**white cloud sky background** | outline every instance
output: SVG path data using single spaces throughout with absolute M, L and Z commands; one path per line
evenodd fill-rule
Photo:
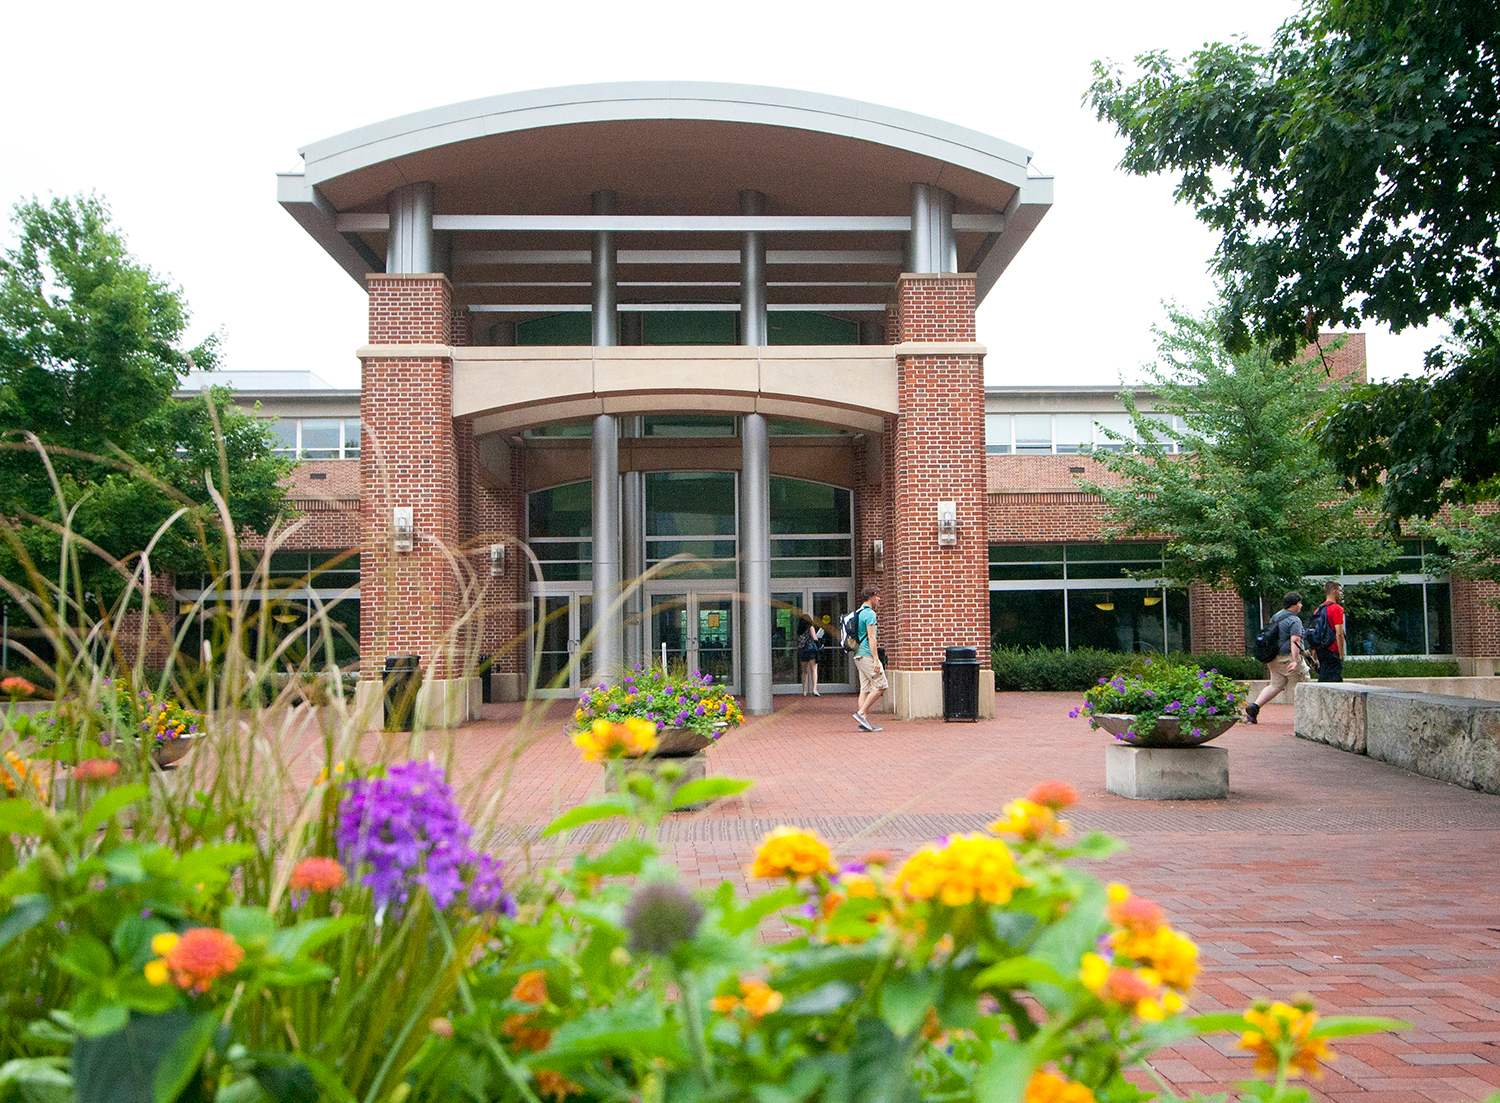
M 1163 298 L 1199 309 L 1214 297 L 1206 267 L 1215 241 L 1171 195 L 1170 180 L 1129 178 L 1116 168 L 1123 144 L 1081 104 L 1095 58 L 1126 59 L 1158 47 L 1177 55 L 1241 32 L 1262 44 L 1297 5 L 1291 0 L 1252 5 L 1200 2 L 867 4 L 803 3 L 472 3 L 400 3 L 11 5 L 5 15 L 7 106 L 0 120 L 0 202 L 94 190 L 108 201 L 135 254 L 185 287 L 193 313 L 193 338 L 225 328 L 227 368 L 311 370 L 337 385 L 357 387 L 366 322 L 364 293 L 275 203 L 275 172 L 300 168 L 299 146 L 352 128 L 423 108 L 530 88 L 614 80 L 673 79 L 758 83 L 826 92 L 930 115 L 991 134 L 1034 151 L 1034 168 L 1056 177 L 1056 204 L 980 309 L 978 337 L 990 347 L 986 380 L 992 384 L 1113 384 L 1151 358 Z M 1435 331 L 1393 334 L 1368 330 L 1371 374 L 1380 379 L 1416 371 Z

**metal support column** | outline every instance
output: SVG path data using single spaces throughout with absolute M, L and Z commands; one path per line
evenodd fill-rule
M 387 248 L 386 272 L 396 274 L 430 273 L 435 271 L 435 244 L 433 222 L 435 188 L 432 182 L 419 182 L 394 189 L 388 196 L 388 211 L 390 219 Z
M 618 426 L 614 416 L 606 414 L 594 418 L 592 438 L 592 612 L 594 627 L 594 672 L 601 682 L 617 678 L 621 665 L 621 615 L 615 604 L 620 594 L 621 564 Z M 618 326 L 615 240 L 613 231 L 595 231 L 592 249 L 592 343 L 596 346 L 618 345 Z M 602 190 L 591 195 L 594 214 L 615 214 L 615 192 Z
M 769 437 L 766 417 L 760 414 L 748 414 L 742 418 L 742 470 L 740 482 L 740 525 L 739 540 L 745 607 L 743 633 L 744 649 L 745 711 L 753 716 L 772 713 L 772 624 L 770 566 L 769 477 Z
M 767 344 L 766 277 L 766 253 L 764 237 L 762 231 L 747 231 L 742 234 L 741 250 L 740 323 L 740 344 L 746 346 L 758 346 Z M 744 190 L 739 195 L 741 215 L 756 216 L 765 214 L 765 196 L 760 191 Z
M 912 222 L 906 271 L 913 273 L 925 274 L 938 273 L 952 273 L 957 271 L 956 240 L 953 229 L 954 198 L 952 194 L 933 185 L 911 184 Z
M 621 520 L 623 583 L 628 589 L 623 608 L 625 623 L 623 638 L 623 662 L 628 669 L 639 663 L 644 665 L 647 646 L 645 632 L 644 602 L 641 579 L 645 569 L 644 490 L 642 472 L 626 470 L 621 477 Z M 621 436 L 628 438 L 640 438 L 643 430 L 643 418 L 638 415 L 620 418 Z

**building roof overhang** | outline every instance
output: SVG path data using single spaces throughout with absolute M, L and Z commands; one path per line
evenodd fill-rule
M 700 287 L 731 283 L 739 236 L 733 225 L 740 190 L 755 189 L 767 196 L 766 215 L 787 232 L 768 231 L 769 264 L 786 272 L 784 301 L 869 309 L 872 285 L 890 287 L 901 270 L 901 220 L 910 216 L 910 184 L 930 183 L 955 195 L 959 270 L 977 272 L 980 296 L 987 292 L 1051 205 L 1052 179 L 1030 174 L 1028 150 L 966 128 L 900 110 L 818 93 L 743 85 L 690 82 L 630 82 L 547 89 L 496 96 L 422 111 L 360 128 L 303 147 L 304 171 L 279 177 L 278 200 L 356 280 L 383 269 L 386 197 L 395 188 L 420 180 L 436 185 L 435 225 L 450 231 L 457 302 L 510 294 L 544 307 L 578 297 L 567 286 L 587 277 L 575 255 L 589 245 L 584 223 L 571 230 L 566 218 L 587 218 L 592 191 L 615 190 L 621 215 L 641 220 L 619 243 L 649 287 L 672 287 L 685 240 L 697 246 Z M 669 224 L 671 219 L 701 220 L 691 226 Z M 555 220 L 530 226 L 526 218 Z

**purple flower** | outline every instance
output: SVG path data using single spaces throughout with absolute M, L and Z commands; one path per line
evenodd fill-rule
M 1217 711 L 1216 707 L 1210 705 L 1207 709 L 1208 714 L 1215 715 Z
M 1199 695 L 1195 697 L 1195 704 L 1200 705 L 1200 706 L 1206 704 L 1206 699 L 1203 695 Z
M 1179 700 L 1175 700 L 1165 706 L 1165 711 L 1178 711 L 1181 707 L 1181 703 Z
M 1191 735 L 1196 738 L 1201 736 L 1202 732 L 1202 728 L 1192 728 L 1191 731 Z
M 1108 683 L 1108 679 L 1104 677 L 1100 677 L 1097 684 L 1104 685 Z
M 427 889 L 437 907 L 448 908 L 468 886 L 468 905 L 478 912 L 506 907 L 499 876 L 500 863 L 468 845 L 472 829 L 465 821 L 441 769 L 430 763 L 410 761 L 393 765 L 384 777 L 351 780 L 339 811 L 336 839 L 344 862 L 350 868 L 367 867 L 360 882 L 371 889 L 379 912 L 406 904 L 413 884 Z
M 1069 718 L 1078 718 L 1081 712 L 1081 708 L 1073 708 L 1069 713 Z

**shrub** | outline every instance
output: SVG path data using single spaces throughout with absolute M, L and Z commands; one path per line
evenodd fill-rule
M 1239 704 L 1243 701 L 1243 692 L 1237 683 L 1221 673 L 1206 671 L 1194 663 L 1173 663 L 1158 656 L 1139 661 L 1109 679 L 1101 678 L 1087 691 L 1085 704 L 1071 714 L 1089 716 L 1091 729 L 1099 727 L 1096 714 L 1134 714 L 1136 718 L 1133 731 L 1116 738 L 1141 745 L 1153 745 L 1153 734 L 1156 722 L 1161 719 L 1176 720 L 1196 737 L 1200 726 L 1206 728 L 1219 721 L 1238 717 Z
M 1433 660 L 1413 658 L 1351 658 L 1345 664 L 1344 673 L 1345 679 L 1362 678 L 1382 678 L 1405 677 L 1438 678 L 1461 676 L 1461 671 L 1458 662 L 1450 660 Z
M 1147 659 L 1161 656 L 1081 648 L 1066 652 L 1060 649 L 1037 648 L 1031 649 L 995 648 L 991 655 L 997 691 L 1065 691 L 1082 692 L 1097 684 L 1100 678 L 1108 678 Z M 1166 657 L 1174 664 L 1188 664 L 1208 670 L 1215 670 L 1231 679 L 1246 680 L 1264 676 L 1264 667 L 1249 656 L 1237 656 L 1215 653 L 1196 655 L 1174 653 Z

